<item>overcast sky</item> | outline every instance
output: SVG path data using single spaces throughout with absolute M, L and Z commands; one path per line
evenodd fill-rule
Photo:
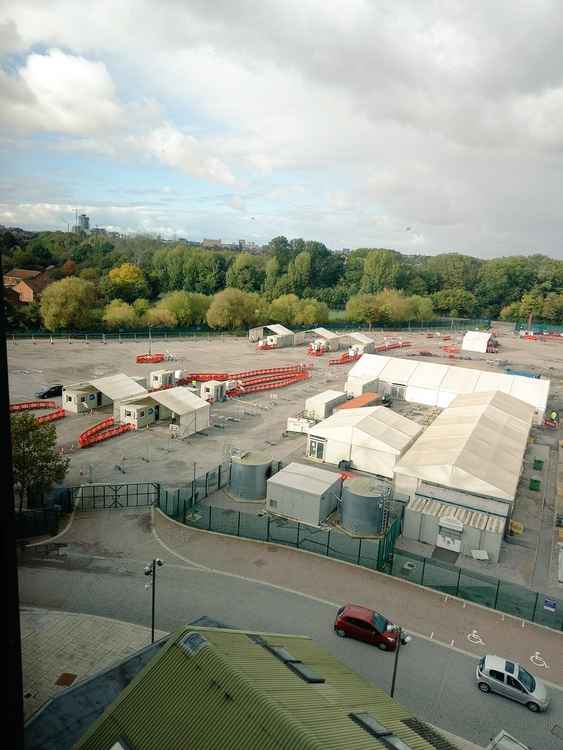
M 0 0 L 0 149 L 0 223 L 38 229 L 66 229 L 76 207 L 89 214 L 93 225 L 191 238 L 249 239 L 262 243 L 277 235 L 321 240 L 332 248 L 372 246 L 426 254 L 455 250 L 484 257 L 539 252 L 563 258 L 563 9 L 560 0 L 495 1 L 411 0 Z

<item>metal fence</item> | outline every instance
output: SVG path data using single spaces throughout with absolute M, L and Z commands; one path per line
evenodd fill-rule
M 163 489 L 160 499 L 160 509 L 170 517 L 192 527 L 245 538 L 284 545 L 314 552 L 376 570 L 390 569 L 395 540 L 401 531 L 401 518 L 395 519 L 384 535 L 379 538 L 352 537 L 335 529 L 319 529 L 300 523 L 267 515 L 258 515 L 210 505 L 202 506 L 197 502 L 216 488 L 228 485 L 228 464 L 213 472 L 208 472 L 193 489 L 199 493 L 196 500 L 190 487 L 175 490 Z M 210 474 L 214 478 L 210 489 Z M 218 485 L 214 483 L 217 474 Z
M 183 520 L 189 510 L 201 500 L 229 484 L 231 467 L 230 462 L 226 462 L 211 470 L 180 487 L 165 486 L 161 488 L 158 505 L 165 514 L 177 520 Z
M 9 331 L 6 335 L 7 340 L 15 344 L 19 340 L 31 340 L 35 342 L 52 342 L 56 341 L 104 343 L 115 341 L 121 342 L 142 341 L 163 341 L 196 337 L 247 336 L 247 330 L 216 331 L 205 325 L 198 326 L 171 328 L 151 328 L 150 333 L 148 328 L 112 332 L 90 331 L 49 332 L 44 330 L 34 331 Z M 431 320 L 394 322 L 369 324 L 340 320 L 323 323 L 324 327 L 330 330 L 400 330 L 411 331 L 430 329 L 442 329 L 463 330 L 490 327 L 490 319 L 475 318 L 471 319 L 459 318 L 436 318 Z M 292 326 L 295 331 L 306 330 L 308 326 Z
M 465 570 L 456 566 L 403 551 L 394 550 L 390 574 L 404 579 L 493 609 L 561 631 L 563 630 L 563 600 L 527 588 L 517 584 Z
M 547 321 L 542 321 L 534 320 L 532 324 L 532 329 L 534 333 L 550 332 L 559 333 L 563 333 L 563 324 L 559 324 Z M 529 330 L 527 319 L 522 321 L 517 321 L 514 325 L 514 330 L 517 332 L 521 330 Z

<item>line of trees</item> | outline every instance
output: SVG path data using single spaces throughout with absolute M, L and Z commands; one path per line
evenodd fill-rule
M 235 290 L 260 297 L 260 306 L 254 301 L 254 317 L 261 322 L 265 307 L 292 294 L 304 303 L 301 316 L 322 318 L 322 309 L 313 307 L 317 303 L 332 309 L 346 309 L 348 318 L 369 322 L 387 321 L 392 314 L 395 320 L 428 318 L 432 313 L 444 316 L 522 318 L 532 311 L 536 316 L 557 322 L 563 321 L 563 262 L 542 255 L 518 256 L 483 260 L 458 253 L 447 253 L 435 256 L 408 256 L 389 249 L 363 248 L 335 253 L 319 242 L 275 237 L 257 254 L 221 249 L 207 249 L 193 243 L 181 242 L 175 244 L 148 237 L 113 239 L 97 235 L 84 236 L 61 232 L 43 232 L 29 238 L 7 232 L 0 234 L 4 271 L 13 267 L 47 269 L 54 281 L 73 281 L 64 288 L 70 312 L 56 320 L 51 306 L 27 305 L 26 309 L 8 310 L 11 327 L 70 327 L 70 318 L 78 328 L 94 324 L 110 327 L 138 324 L 172 325 L 171 320 L 206 320 L 212 301 L 203 315 L 201 310 L 222 291 Z M 72 302 L 80 288 L 82 311 Z M 215 307 L 210 320 L 222 319 Z M 184 296 L 180 292 L 190 294 L 189 303 Z

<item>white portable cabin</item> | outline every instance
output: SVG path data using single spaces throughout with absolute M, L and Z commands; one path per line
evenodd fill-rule
M 342 334 L 340 338 L 341 346 L 349 347 L 348 348 L 350 354 L 356 354 L 373 353 L 375 346 L 375 341 L 365 334 L 358 332 L 352 332 L 350 333 Z
M 200 398 L 208 402 L 220 402 L 225 401 L 228 381 L 209 380 L 201 383 L 200 392 Z
M 122 400 L 135 396 L 140 396 L 148 391 L 136 380 L 122 373 L 69 385 L 63 387 L 62 396 L 62 406 L 67 411 L 75 413 L 82 413 L 114 404 L 114 414 L 119 413 L 118 406 Z
M 177 382 L 182 376 L 182 370 L 175 370 L 161 369 L 150 372 L 147 377 L 147 386 L 149 389 L 156 388 L 160 388 L 166 386 L 175 386 Z
M 306 399 L 304 413 L 307 418 L 319 420 L 323 420 L 330 416 L 337 405 L 347 400 L 347 396 L 344 392 L 329 389 Z
M 165 390 L 148 393 L 140 397 L 134 397 L 120 404 L 120 422 L 132 424 L 139 429 L 158 422 L 167 421 L 178 426 L 179 437 L 185 437 L 205 429 L 210 426 L 210 405 L 186 388 L 180 386 Z
M 309 458 L 338 466 L 341 460 L 350 461 L 352 468 L 392 479 L 395 465 L 402 455 L 406 452 L 423 430 L 422 426 L 382 406 L 338 410 L 327 419 L 308 429 L 307 455 Z
M 397 493 L 408 495 L 412 498 L 423 482 L 454 489 L 467 493 L 501 500 L 512 505 L 514 501 L 533 419 L 534 410 L 530 405 L 501 392 L 467 394 L 459 396 L 437 417 L 395 467 L 394 488 Z
M 465 333 L 462 342 L 462 350 L 474 352 L 487 353 L 489 345 L 494 342 L 493 335 L 489 332 L 469 331 Z
M 267 481 L 267 491 L 266 508 L 273 514 L 277 515 L 312 526 L 319 527 L 336 508 L 341 492 L 342 481 L 339 474 L 312 466 L 296 463 L 292 463 L 282 469 Z
M 542 425 L 545 414 L 551 381 L 544 379 L 539 379 L 449 365 L 419 361 L 374 354 L 365 354 L 351 367 L 345 389 L 350 395 L 360 395 L 362 389 L 390 395 L 395 399 L 424 404 L 435 407 L 445 408 L 459 395 L 483 392 L 501 391 L 533 406 L 535 411 L 534 421 Z

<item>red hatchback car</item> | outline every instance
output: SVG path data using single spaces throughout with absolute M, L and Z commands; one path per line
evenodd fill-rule
M 374 645 L 383 650 L 395 651 L 400 633 L 400 629 L 379 613 L 361 606 L 349 604 L 338 609 L 334 625 L 334 630 L 338 636 L 355 638 Z M 401 645 L 408 643 L 410 639 L 408 636 L 403 635 Z

